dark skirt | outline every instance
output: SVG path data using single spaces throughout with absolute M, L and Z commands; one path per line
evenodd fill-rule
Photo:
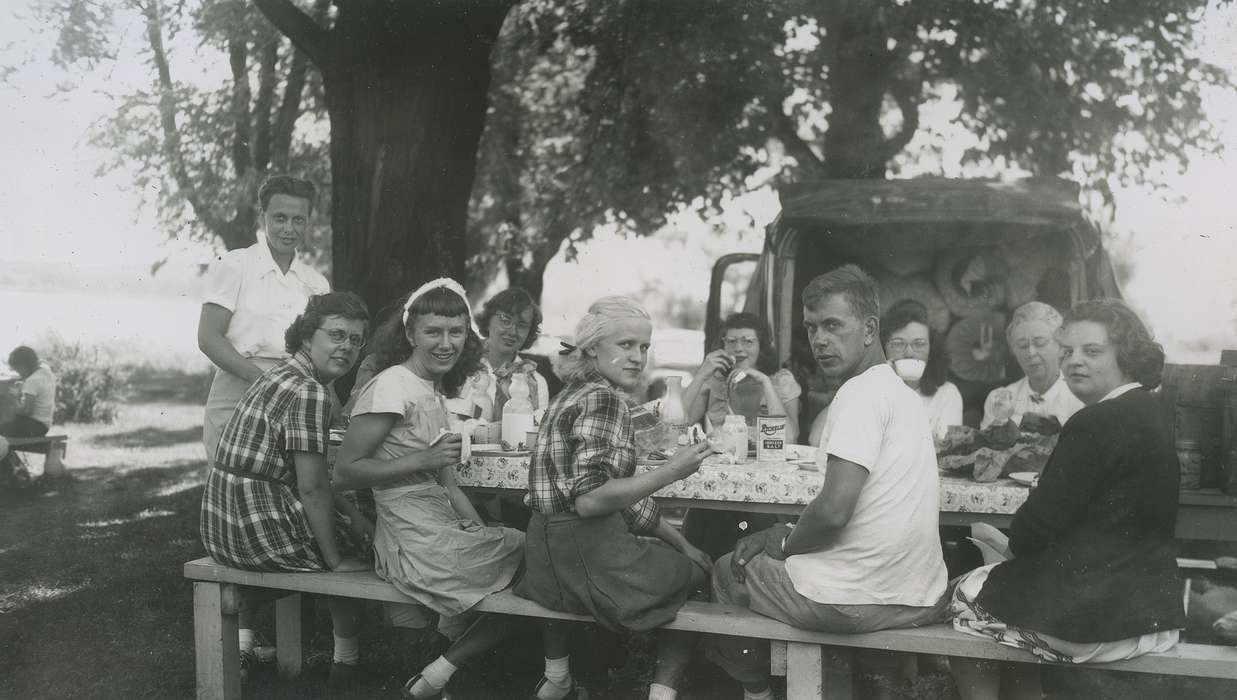
M 619 513 L 593 518 L 581 518 L 573 514 L 543 515 L 534 511 L 529 525 L 525 546 L 525 573 L 514 589 L 516 594 L 554 610 L 591 616 L 608 629 L 616 631 L 643 631 L 658 627 L 672 620 L 689 595 L 691 587 L 691 563 L 687 557 L 660 542 L 631 534 Z

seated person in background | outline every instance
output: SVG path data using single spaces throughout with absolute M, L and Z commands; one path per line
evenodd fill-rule
M 744 415 L 750 427 L 758 415 L 786 415 L 786 443 L 795 443 L 798 436 L 800 387 L 788 369 L 774 370 L 776 361 L 766 324 L 752 313 L 738 313 L 727 317 L 721 328 L 723 347 L 708 354 L 684 393 L 686 416 L 689 422 L 696 422 L 706 416 L 714 429 L 721 426 L 728 411 Z M 684 516 L 682 531 L 687 539 L 715 559 L 732 550 L 738 538 L 747 532 L 768 527 L 777 521 L 776 516 L 704 509 L 689 509 Z
M 1016 382 L 990 392 L 985 402 L 981 428 L 987 428 L 996 420 L 995 407 L 1001 392 L 1006 392 L 1005 398 L 1012 401 L 1013 411 L 1012 420 L 1021 426 L 1024 414 L 1034 414 L 1055 418 L 1061 426 L 1084 405 L 1070 390 L 1061 372 L 1060 348 L 1056 337 L 1062 325 L 1062 317 L 1053 307 L 1042 302 L 1033 301 L 1016 308 L 1006 329 L 1008 344 L 1025 376 Z
M 947 612 L 946 575 L 938 533 L 939 485 L 932 437 L 921 399 L 892 370 L 879 343 L 878 300 L 875 281 L 855 265 L 847 265 L 813 279 L 803 291 L 803 323 L 821 371 L 843 381 L 830 408 L 823 444 L 828 456 L 825 480 L 818 496 L 805 507 L 796 526 L 778 525 L 739 540 L 734 552 L 718 561 L 713 570 L 713 591 L 716 602 L 741 605 L 796 627 L 836 633 L 860 633 L 890 628 L 919 626 L 944 621 Z M 768 645 L 730 637 L 714 637 L 708 650 L 709 657 L 743 685 L 745 699 L 769 697 Z M 907 660 L 880 652 L 862 652 L 861 661 L 870 666 L 879 661 L 901 664 Z
M 56 379 L 53 373 L 41 363 L 36 352 L 27 346 L 18 346 L 10 353 L 8 359 L 9 366 L 22 378 L 20 391 L 14 416 L 11 420 L 0 425 L 0 435 L 9 438 L 41 437 L 47 434 L 52 422 L 55 408 Z M 0 479 L 8 479 L 17 467 L 17 455 L 12 452 L 6 455 L 0 455 Z
M 796 443 L 799 430 L 799 400 L 801 389 L 789 369 L 776 370 L 776 357 L 770 341 L 766 324 L 754 314 L 738 313 L 730 316 L 723 323 L 721 329 L 723 347 L 707 354 L 684 393 L 684 402 L 688 422 L 696 422 L 707 416 L 712 428 L 720 428 L 728 412 L 744 415 L 750 427 L 757 415 L 785 415 L 787 419 L 787 443 Z
M 369 313 L 360 298 L 350 293 L 331 293 L 313 296 L 285 333 L 285 349 L 290 355 L 248 386 L 223 429 L 211 463 L 201 503 L 200 536 L 207 553 L 216 561 L 227 566 L 254 571 L 357 571 L 369 568 L 354 553 L 367 549 L 373 526 L 343 496 L 333 491 L 326 453 L 330 416 L 329 383 L 350 371 L 365 340 Z M 329 598 L 335 638 L 332 684 L 346 681 L 354 674 L 359 654 L 360 600 L 345 598 Z M 253 612 L 260 595 L 250 588 L 244 596 L 239 625 L 243 670 L 253 642 Z M 335 527 L 336 511 L 351 519 L 351 538 L 339 537 Z
M 508 397 L 510 382 L 519 377 L 528 383 L 529 397 L 535 415 L 540 415 L 548 404 L 549 394 L 547 382 L 536 370 L 536 363 L 518 356 L 519 351 L 529 349 L 539 336 L 542 319 L 541 310 L 525 290 L 511 287 L 491 297 L 483 306 L 478 316 L 479 330 L 484 339 L 484 353 L 480 370 L 468 379 L 457 398 L 447 399 L 447 407 L 454 413 L 487 421 L 501 421 L 503 405 Z
M 1067 422 L 1036 487 L 1015 515 L 1007 541 L 992 529 L 976 539 L 1010 559 L 978 568 L 959 579 L 951 605 L 955 629 L 1029 651 L 1049 661 L 1068 663 L 1103 663 L 1171 649 L 1186 623 L 1174 538 L 1180 475 L 1176 455 L 1156 399 L 1148 392 L 1160 383 L 1165 354 L 1142 322 L 1122 301 L 1099 300 L 1079 303 L 1067 314 L 1059 340 L 1067 386 L 1085 406 Z M 950 659 L 962 699 L 996 697 L 1001 682 L 999 667 L 973 660 Z M 1016 664 L 1007 673 L 1020 675 L 1019 685 L 1039 697 L 1035 666 Z
M 943 438 L 949 426 L 962 424 L 963 412 L 963 399 L 957 387 L 947 380 L 948 362 L 942 337 L 928 325 L 926 308 L 919 301 L 905 300 L 892 305 L 881 320 L 880 336 L 886 355 L 897 373 L 923 400 L 934 438 Z

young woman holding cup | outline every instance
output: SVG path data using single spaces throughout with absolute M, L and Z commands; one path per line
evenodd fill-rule
M 920 302 L 905 300 L 893 305 L 881 320 L 880 333 L 886 356 L 899 376 L 922 397 L 936 439 L 943 438 L 949 426 L 962 424 L 963 400 L 957 387 L 947 380 L 948 362 L 943 344 L 938 334 L 929 327 L 926 309 Z
M 462 286 L 450 279 L 438 279 L 410 293 L 399 314 L 382 326 L 375 342 L 379 373 L 359 392 L 334 471 L 338 488 L 373 487 L 377 518 L 375 538 L 375 571 L 405 594 L 439 615 L 439 630 L 455 643 L 441 656 L 405 684 L 405 697 L 424 698 L 438 697 L 457 667 L 506 638 L 514 627 L 506 622 L 470 612 L 484 597 L 510 585 L 523 560 L 524 534 L 512 528 L 487 526 L 456 482 L 455 467 L 464 459 L 462 434 L 450 431 L 444 398 L 458 394 L 466 378 L 479 370 L 482 348 Z M 387 608 L 395 625 L 415 628 L 428 626 L 428 620 L 407 605 Z M 566 665 L 565 637 L 547 640 L 548 655 Z M 562 693 L 550 693 L 547 697 L 562 697 L 573 690 L 569 677 Z

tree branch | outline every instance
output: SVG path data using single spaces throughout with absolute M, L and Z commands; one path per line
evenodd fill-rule
M 264 33 L 264 43 L 259 50 L 259 87 L 254 109 L 254 138 L 253 159 L 255 168 L 260 172 L 265 172 L 270 162 L 272 146 L 272 108 L 274 97 L 280 37 L 273 31 Z
M 294 45 L 292 60 L 285 83 L 284 93 L 274 122 L 271 163 L 274 169 L 282 172 L 288 170 L 290 147 L 295 124 L 301 112 L 301 102 L 308 66 L 308 55 Z M 313 17 L 316 24 L 324 21 L 329 10 L 330 0 L 316 0 L 313 12 Z
M 190 176 L 181 151 L 179 133 L 176 122 L 177 112 L 175 90 L 163 41 L 161 3 L 153 0 L 141 8 L 146 21 L 147 38 L 156 68 L 159 94 L 159 109 L 161 129 L 163 133 L 162 148 L 164 158 L 178 189 L 200 221 L 210 230 L 223 237 L 228 223 L 213 214 L 203 201 Z
M 903 117 L 901 129 L 892 137 L 886 140 L 884 148 L 884 161 L 888 162 L 908 145 L 918 130 L 920 123 L 919 105 L 920 101 L 920 82 L 911 80 L 895 80 L 888 91 L 898 105 Z
M 825 165 L 823 161 L 812 149 L 810 144 L 798 134 L 797 125 L 792 117 L 784 112 L 780 98 L 775 95 L 767 95 L 764 99 L 766 109 L 770 116 L 773 134 L 781 141 L 788 154 L 794 157 L 802 169 L 813 171 L 817 175 L 823 175 L 825 171 Z
M 326 53 L 328 32 L 313 18 L 302 11 L 290 0 L 254 0 L 256 5 L 273 25 L 281 32 L 286 35 L 297 49 L 303 52 L 321 69 L 325 69 L 323 63 Z
M 251 95 L 248 77 L 248 42 L 234 35 L 228 38 L 228 52 L 232 78 L 232 90 L 231 113 L 234 131 L 231 152 L 234 171 L 237 178 L 243 178 L 252 167 L 250 104 Z

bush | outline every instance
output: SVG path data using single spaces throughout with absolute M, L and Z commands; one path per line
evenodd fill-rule
M 111 422 L 117 415 L 120 403 L 125 397 L 130 370 L 119 365 L 111 352 L 99 347 L 52 337 L 39 350 L 41 361 L 47 364 L 56 376 L 57 387 L 54 423 L 75 422 Z

